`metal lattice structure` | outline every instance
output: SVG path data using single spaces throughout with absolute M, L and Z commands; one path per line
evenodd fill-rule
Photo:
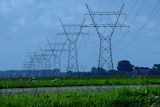
M 42 61 L 43 61 L 43 65 L 42 66 L 43 70 L 50 70 L 51 68 L 51 61 L 50 61 L 52 56 L 51 56 L 50 52 L 47 51 L 42 49 L 41 47 L 40 50 L 41 53 L 40 53 Z
M 51 69 L 50 58 L 51 60 L 51 56 L 50 53 L 49 55 L 47 51 L 43 50 L 40 48 L 40 51 L 36 52 L 29 52 L 23 64 L 23 68 L 26 70 L 50 70 Z
M 68 52 L 69 50 L 68 57 L 67 72 L 71 71 L 74 72 L 79 72 L 78 59 L 77 46 L 77 42 L 80 35 L 87 35 L 87 33 L 83 33 L 82 30 L 84 22 L 83 20 L 82 24 L 78 25 L 80 24 L 64 24 L 60 19 L 61 27 L 63 28 L 63 32 L 62 33 L 58 33 L 58 35 L 63 35 L 67 36 L 68 44 L 69 42 L 69 47 Z M 78 30 L 75 30 L 76 29 Z
M 100 41 L 99 55 L 98 68 L 103 68 L 107 70 L 112 70 L 114 67 L 113 66 L 112 49 L 112 44 L 111 40 L 116 27 L 130 27 L 127 25 L 118 23 L 119 21 L 120 16 L 122 15 L 126 15 L 127 14 L 123 13 L 122 12 L 124 5 L 124 3 L 122 6 L 119 11 L 115 12 L 94 12 L 90 9 L 88 5 L 86 3 L 86 5 L 88 12 L 89 13 L 84 15 L 89 15 L 91 19 L 92 23 L 93 24 L 89 24 L 82 26 L 85 27 L 94 27 L 99 37 Z M 107 23 L 109 24 L 103 23 L 101 24 L 97 23 L 94 17 L 95 16 L 102 16 L 100 17 L 107 16 L 116 16 L 116 21 L 115 19 L 114 23 Z M 101 33 L 103 32 L 99 29 L 104 29 L 107 28 L 112 30 L 108 33 L 110 34 Z
M 54 70 L 58 70 L 61 71 L 61 63 L 60 58 L 62 54 L 63 51 L 68 51 L 64 49 L 64 47 L 66 44 L 65 43 L 67 42 L 63 43 L 50 43 L 50 42 L 47 38 L 48 43 L 50 47 L 50 49 L 46 51 L 51 51 L 52 55 L 54 59 L 54 63 L 53 61 L 54 66 Z

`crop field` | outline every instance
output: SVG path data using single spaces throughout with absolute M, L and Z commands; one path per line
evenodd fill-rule
M 109 85 L 145 85 L 156 84 L 160 84 L 160 76 L 106 76 L 104 77 L 65 77 L 41 78 L 11 78 L 13 79 L 6 78 L 4 79 L 0 79 L 0 88 L 24 88 L 41 87 L 54 87 L 71 86 L 92 86 Z
M 1 107 L 159 107 L 160 103 L 160 88 L 150 87 L 145 87 L 143 88 L 137 88 L 133 89 L 129 88 L 125 88 L 115 89 L 103 91 L 75 91 L 71 90 L 60 92 L 37 92 L 27 93 L 23 93 L 13 94 L 15 93 L 1 94 L 0 97 L 0 103 Z

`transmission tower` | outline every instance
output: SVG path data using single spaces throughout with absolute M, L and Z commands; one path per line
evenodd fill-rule
M 80 35 L 87 35 L 87 33 L 83 33 L 82 30 L 84 22 L 83 20 L 82 24 L 78 25 L 80 24 L 63 24 L 63 23 L 60 19 L 61 27 L 63 28 L 63 32 L 61 33 L 56 34 L 59 35 L 63 35 L 67 36 L 68 44 L 69 42 L 69 47 L 68 52 L 69 50 L 68 57 L 67 72 L 71 71 L 75 72 L 79 72 L 78 59 L 77 46 L 77 42 Z
M 32 52 L 28 53 L 27 58 L 23 64 L 24 69 L 27 70 L 41 70 L 42 68 L 42 60 L 41 55 L 36 52 L 34 52 L 30 53 Z
M 24 70 L 50 70 L 51 68 L 51 59 L 52 57 L 51 52 L 44 50 L 40 47 L 40 51 L 34 52 L 28 52 L 28 54 L 24 62 L 23 61 L 23 66 Z
M 99 57 L 98 64 L 98 68 L 103 68 L 107 70 L 112 70 L 114 68 L 113 65 L 112 50 L 112 46 L 111 39 L 115 30 L 116 27 L 130 27 L 128 26 L 127 25 L 118 23 L 119 21 L 120 16 L 122 15 L 126 15 L 127 14 L 123 13 L 122 12 L 124 5 L 124 3 L 122 6 L 119 11 L 115 12 L 94 12 L 90 9 L 88 5 L 86 3 L 86 5 L 88 12 L 89 13 L 84 15 L 89 15 L 91 19 L 92 23 L 93 24 L 89 24 L 82 26 L 85 27 L 94 27 L 98 35 L 100 40 Z M 95 16 L 103 17 L 104 16 L 115 16 L 116 19 L 115 22 L 110 24 L 111 23 L 105 24 L 107 23 L 99 24 L 97 23 L 95 19 Z M 99 29 L 105 29 L 105 28 L 109 29 L 109 28 L 111 29 L 109 33 L 109 34 L 104 33 Z
M 36 70 L 42 70 L 43 68 L 42 69 L 43 65 L 43 62 L 41 54 L 37 53 L 39 52 L 34 52 L 33 55 L 35 59 L 36 65 Z
M 35 56 L 34 58 L 33 53 L 29 53 L 29 51 L 27 56 L 28 62 L 27 60 L 25 65 L 28 67 L 25 69 L 30 70 L 35 70 L 36 69 L 36 65 Z
M 60 58 L 63 51 L 68 51 L 64 49 L 65 43 L 50 43 L 50 42 L 47 38 L 48 43 L 50 47 L 51 48 L 47 51 L 51 51 L 54 59 L 54 70 L 58 70 L 61 71 L 61 65 Z
M 23 69 L 25 70 L 29 70 L 30 65 L 26 59 L 25 60 L 23 63 Z
M 40 47 L 40 50 L 41 54 L 40 54 L 42 58 L 43 62 L 43 67 L 41 67 L 45 70 L 50 70 L 51 69 L 51 65 L 50 60 L 51 60 L 51 56 L 48 51 L 44 50 Z

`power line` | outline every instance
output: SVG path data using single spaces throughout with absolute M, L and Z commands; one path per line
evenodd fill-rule
M 122 35 L 121 37 L 116 43 L 113 47 L 118 46 L 121 44 L 122 44 L 122 41 L 126 38 L 124 37 L 128 37 L 125 35 L 129 34 L 129 31 L 131 31 L 127 29 Z M 126 17 L 123 22 L 124 24 L 128 18 L 136 7 L 138 3 L 138 0 L 136 0 L 132 7 L 126 16 Z M 133 23 L 139 13 L 138 12 L 137 10 L 137 14 L 136 12 L 137 16 L 136 14 L 134 18 L 132 21 L 133 21 Z M 142 6 L 144 2 L 140 5 Z M 141 8 L 140 10 L 141 6 L 139 9 L 140 12 Z M 131 25 L 130 24 L 130 26 L 131 26 Z
M 144 5 L 146 0 L 143 0 L 139 8 L 134 17 L 129 25 L 131 26 L 140 12 L 142 9 Z
M 159 2 L 157 2 L 155 7 L 154 8 L 152 12 L 152 16 L 151 14 L 150 16 L 150 20 L 154 19 L 152 18 L 156 16 L 154 15 L 157 15 L 159 11 L 160 13 L 160 7 L 158 10 L 157 7 L 159 6 L 160 2 L 160 0 L 157 1 Z M 151 32 L 153 29 L 157 28 L 160 24 L 159 23 L 155 23 L 157 24 L 153 27 L 149 29 L 151 30 L 149 30 L 144 33 L 148 33 L 147 34 Z M 148 24 L 149 20 L 149 19 L 147 19 L 148 21 L 145 23 Z M 157 10 L 156 11 L 156 9 L 157 9 Z
M 142 26 L 138 31 L 138 35 L 142 30 L 142 29 L 147 25 L 150 20 L 152 20 L 153 16 L 154 18 L 154 12 L 155 14 L 156 10 L 160 3 L 160 0 L 158 0 L 158 1 L 154 7 L 150 15 L 143 25 Z
M 136 6 L 138 2 L 138 0 L 136 0 L 136 1 L 127 15 L 127 17 L 129 17 L 131 13 L 132 13 Z
M 136 34 L 132 33 L 135 35 L 132 40 L 128 43 L 124 49 L 128 47 L 139 35 L 141 31 L 142 33 L 142 31 L 146 25 L 147 25 L 150 20 L 152 20 L 152 19 L 154 16 L 157 11 L 158 13 L 158 9 L 156 12 L 156 10 L 160 3 L 160 0 L 158 0 L 151 13 L 145 22 L 137 32 L 134 33 Z

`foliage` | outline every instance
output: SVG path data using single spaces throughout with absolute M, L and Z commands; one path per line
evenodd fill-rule
M 160 64 L 154 64 L 154 65 L 151 70 L 150 69 L 149 75 L 156 75 L 160 74 Z
M 100 68 L 92 67 L 91 72 L 92 74 L 101 75 L 106 75 L 107 73 L 105 69 L 104 68 Z
M 62 77 L 44 78 L 20 78 L 4 79 L 0 79 L 0 88 L 17 88 L 40 87 L 52 87 L 69 86 L 82 86 L 103 85 L 130 85 L 154 84 L 160 84 L 160 81 L 159 76 L 108 76 L 102 77 L 104 76 L 99 76 L 97 77 Z
M 72 91 L 74 90 L 59 92 L 42 92 L 26 93 L 22 93 L 16 94 L 12 93 L 4 95 L 0 95 L 0 101 L 1 107 L 150 107 L 152 106 L 157 107 L 160 103 L 160 88 L 144 87 L 146 88 L 139 88 L 133 89 L 127 88 L 115 89 L 103 91 Z
M 121 60 L 123 61 L 119 61 L 118 64 L 117 68 L 120 73 L 132 72 L 133 71 L 133 67 L 129 61 L 127 60 Z

